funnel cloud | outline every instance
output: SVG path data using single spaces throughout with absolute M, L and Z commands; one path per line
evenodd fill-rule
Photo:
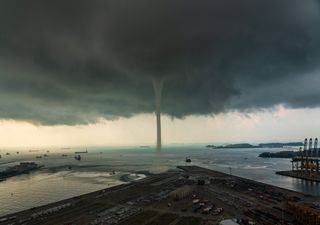
M 320 2 L 316 0 L 242 0 L 205 0 L 201 1 L 187 0 L 137 0 L 133 1 L 67 0 L 62 1 L 40 0 L 19 1 L 15 0 L 1 0 L 0 8 L 0 119 L 26 120 L 33 123 L 50 125 L 63 124 L 71 125 L 93 123 L 103 117 L 110 120 L 122 117 L 129 117 L 142 113 L 156 113 L 158 129 L 157 139 L 159 149 L 161 145 L 160 107 L 161 101 L 161 113 L 176 118 L 182 118 L 189 115 L 211 115 L 232 111 L 252 111 L 271 108 L 280 104 L 290 108 L 320 107 Z M 162 91 L 162 80 L 166 81 Z
M 161 139 L 161 104 L 162 92 L 163 88 L 164 80 L 160 78 L 154 78 L 153 81 L 155 96 L 156 121 L 157 127 L 157 151 L 160 151 L 161 149 L 162 142 Z

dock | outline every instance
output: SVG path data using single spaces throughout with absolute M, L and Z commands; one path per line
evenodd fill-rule
M 305 180 L 317 182 L 320 182 L 320 150 L 318 147 L 318 140 L 319 139 L 315 138 L 314 145 L 313 144 L 312 138 L 309 139 L 309 148 L 308 145 L 308 139 L 306 138 L 304 142 L 304 149 L 300 148 L 298 155 L 298 156 L 292 158 L 291 162 L 292 166 L 291 165 L 291 170 L 285 171 L 281 171 L 275 172 L 280 175 L 288 176 Z

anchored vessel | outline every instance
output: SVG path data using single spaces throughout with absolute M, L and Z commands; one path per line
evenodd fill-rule
M 39 165 L 34 162 L 22 162 L 18 165 L 17 165 L 7 168 L 5 171 L 1 172 L 0 173 L 0 180 L 4 180 L 4 179 L 22 174 L 24 174 L 30 172 L 30 171 L 38 169 L 44 166 L 45 165 Z
M 88 152 L 87 148 L 86 151 L 76 151 L 75 154 L 84 154 L 88 153 Z

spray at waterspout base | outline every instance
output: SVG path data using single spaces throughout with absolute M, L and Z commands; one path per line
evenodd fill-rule
M 155 156 L 151 167 L 150 170 L 151 173 L 156 174 L 162 173 L 168 171 L 169 169 L 168 165 L 167 165 L 163 162 L 165 161 L 164 154 L 161 152 L 156 151 Z

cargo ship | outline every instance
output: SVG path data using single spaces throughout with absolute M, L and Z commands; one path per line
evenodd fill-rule
M 30 171 L 38 169 L 44 166 L 45 165 L 39 165 L 34 162 L 22 162 L 18 165 L 13 166 L 8 168 L 2 172 L 0 172 L 0 180 L 4 180 L 4 179 L 22 174 L 29 173 Z
M 86 151 L 76 151 L 75 154 L 84 154 L 88 153 L 88 152 L 87 148 Z

